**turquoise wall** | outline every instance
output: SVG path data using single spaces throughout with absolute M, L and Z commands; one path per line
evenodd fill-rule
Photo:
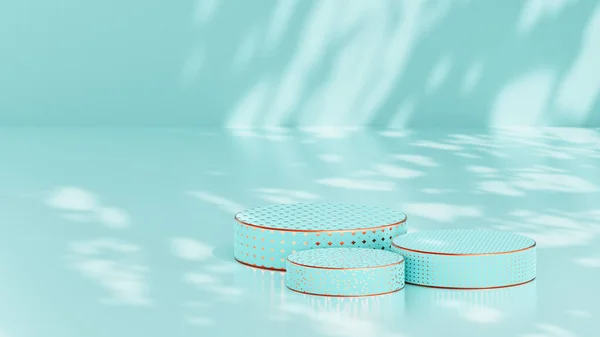
M 0 2 L 0 125 L 113 126 L 317 126 L 482 127 L 504 125 L 543 125 L 600 126 L 600 3 L 595 0 L 505 0 L 501 1 L 449 0 L 324 0 L 318 1 L 206 0 L 193 1 L 125 0 L 86 1 L 78 0 L 24 0 Z

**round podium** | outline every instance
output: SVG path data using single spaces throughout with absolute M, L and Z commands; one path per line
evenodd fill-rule
M 406 283 L 424 286 L 446 288 L 475 289 L 486 289 L 513 286 L 531 282 L 536 276 L 536 244 L 534 240 L 528 237 L 513 233 L 487 230 L 455 229 L 418 232 L 404 235 L 394 238 L 392 245 L 392 249 L 406 258 Z
M 305 294 L 338 297 L 357 297 L 389 294 L 401 290 L 404 286 L 404 258 L 400 255 L 393 252 L 363 248 L 326 248 L 298 252 L 289 256 L 287 260 L 285 280 L 286 285 L 289 289 Z
M 406 232 L 406 214 L 395 210 L 381 207 L 327 203 L 315 204 L 284 204 L 255 208 L 239 213 L 235 216 L 234 231 L 234 256 L 237 261 L 255 267 L 284 271 L 286 267 L 286 260 L 289 255 L 300 251 L 321 248 L 365 248 L 385 250 L 391 250 L 391 243 L 394 238 Z

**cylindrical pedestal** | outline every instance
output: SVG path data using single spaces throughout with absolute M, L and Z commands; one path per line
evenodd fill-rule
M 488 289 L 519 285 L 532 281 L 536 275 L 536 245 L 533 239 L 513 233 L 485 230 L 452 229 L 448 230 L 425 231 L 399 236 L 393 240 L 392 249 L 406 258 L 406 283 L 432 287 L 470 289 Z
M 386 251 L 362 248 L 330 248 L 310 250 L 295 253 L 288 257 L 285 279 L 286 286 L 292 290 L 302 293 L 314 295 L 341 297 L 370 296 L 388 294 L 404 288 L 404 258 L 398 254 Z
M 285 204 L 257 208 L 242 212 L 235 216 L 234 235 L 234 254 L 236 261 L 256 267 L 283 271 L 286 267 L 286 259 L 289 255 L 299 251 L 321 248 L 346 247 L 390 250 L 392 239 L 406 232 L 406 215 L 402 212 L 380 207 L 322 203 L 324 204 Z

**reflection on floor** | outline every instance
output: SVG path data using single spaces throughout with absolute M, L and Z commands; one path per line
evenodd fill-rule
M 291 131 L 283 129 L 222 131 L 182 129 L 0 129 L 1 227 L 0 333 L 1 337 L 70 336 L 226 336 L 238 334 L 270 336 L 438 336 L 442 335 L 552 337 L 595 336 L 598 329 L 597 279 L 600 275 L 600 130 L 564 129 L 507 129 L 484 133 L 471 132 L 319 130 Z M 410 231 L 449 227 L 505 229 L 530 235 L 538 241 L 538 280 L 525 286 L 491 291 L 466 292 L 409 287 L 393 295 L 362 299 L 334 299 L 307 297 L 285 290 L 281 273 L 250 269 L 232 262 L 232 214 L 253 205 L 313 201 L 333 201 L 383 205 L 407 212 Z

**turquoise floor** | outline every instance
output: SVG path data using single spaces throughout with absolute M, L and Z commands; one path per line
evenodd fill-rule
M 190 129 L 0 129 L 0 227 L 0 337 L 260 336 L 265 337 L 323 336 L 342 337 L 492 336 L 551 337 L 598 336 L 600 312 L 600 130 L 566 129 L 508 129 L 489 132 L 306 130 L 217 131 Z M 504 229 L 530 235 L 538 242 L 538 280 L 525 286 L 491 291 L 447 291 L 408 286 L 397 294 L 358 300 L 307 297 L 285 290 L 281 273 L 251 269 L 232 262 L 232 218 L 235 212 L 265 203 L 332 201 L 382 205 L 399 209 L 408 214 L 410 231 L 452 227 Z

